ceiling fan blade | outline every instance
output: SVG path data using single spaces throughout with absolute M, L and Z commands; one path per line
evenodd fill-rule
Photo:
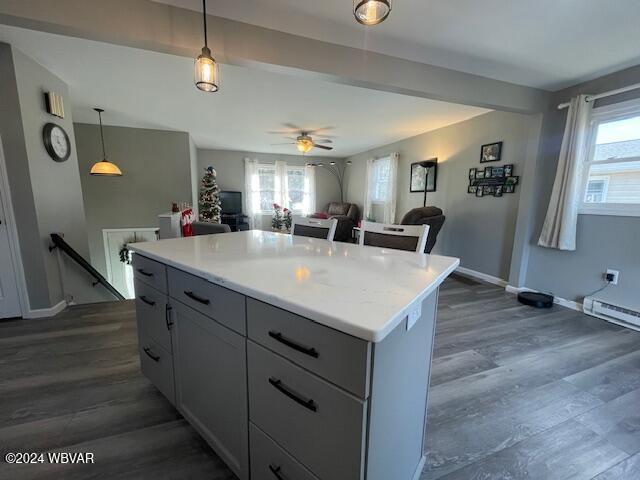
M 306 130 L 304 131 L 308 133 L 308 134 L 312 134 L 317 133 L 322 131 L 331 130 L 332 130 L 336 127 L 330 126 L 325 127 L 318 128 Z
M 294 142 L 288 142 L 284 143 L 275 143 L 269 144 L 273 146 L 278 145 L 293 145 L 296 143 Z
M 333 147 L 329 147 L 324 145 L 321 145 L 314 143 L 313 142 L 313 146 L 320 149 L 329 150 L 333 150 Z
M 305 130 L 300 127 L 294 124 L 290 123 L 283 123 L 282 125 L 288 128 L 293 130 L 298 131 Z
M 333 143 L 333 141 L 329 139 L 325 138 L 321 139 L 314 139 L 314 143 Z

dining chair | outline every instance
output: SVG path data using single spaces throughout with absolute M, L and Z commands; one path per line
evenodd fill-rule
M 333 241 L 338 221 L 335 219 L 323 219 L 309 218 L 301 216 L 293 216 L 291 230 L 291 235 L 293 235 L 325 239 L 331 241 Z
M 414 251 L 417 253 L 423 253 L 425 248 L 429 229 L 429 225 L 403 225 L 385 224 L 373 222 L 363 221 L 361 225 L 361 230 L 359 236 L 359 244 L 362 246 L 366 245 L 401 250 Z

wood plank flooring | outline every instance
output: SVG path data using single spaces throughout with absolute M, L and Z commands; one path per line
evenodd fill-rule
M 623 480 L 640 479 L 640 334 L 560 307 L 542 311 L 520 305 L 502 289 L 457 276 L 449 279 L 441 288 L 427 431 L 428 461 L 421 479 L 566 479 Z M 94 452 L 95 465 L 9 465 L 0 458 L 0 479 L 77 479 L 100 478 L 220 480 L 236 478 L 166 400 L 139 372 L 134 306 L 131 302 L 76 306 L 51 319 L 0 321 L 0 453 L 40 451 Z

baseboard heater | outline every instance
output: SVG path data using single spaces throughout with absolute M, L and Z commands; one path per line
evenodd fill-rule
M 631 309 L 599 300 L 593 297 L 584 297 L 583 308 L 584 313 L 600 318 L 604 319 L 610 322 L 640 331 L 640 311 Z

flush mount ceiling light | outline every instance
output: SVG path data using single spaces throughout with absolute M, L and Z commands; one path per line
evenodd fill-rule
M 218 65 L 211 55 L 211 51 L 208 47 L 207 35 L 206 0 L 203 0 L 203 15 L 204 37 L 205 44 L 200 54 L 195 60 L 195 84 L 198 89 L 207 92 L 217 92 L 219 88 L 219 80 Z
M 299 151 L 304 154 L 308 153 L 314 146 L 312 138 L 307 135 L 302 135 L 297 137 L 296 142 L 296 146 Z
M 104 140 L 102 120 L 101 119 L 101 113 L 105 111 L 100 108 L 93 108 L 98 113 L 99 117 L 100 132 L 101 138 L 103 156 L 103 160 L 100 161 L 94 164 L 90 172 L 91 175 L 102 176 L 122 176 L 122 172 L 116 165 L 112 163 L 107 160 Z
M 391 11 L 391 0 L 354 0 L 353 5 L 353 12 L 356 19 L 361 24 L 369 26 L 378 24 L 382 22 L 387 18 Z

